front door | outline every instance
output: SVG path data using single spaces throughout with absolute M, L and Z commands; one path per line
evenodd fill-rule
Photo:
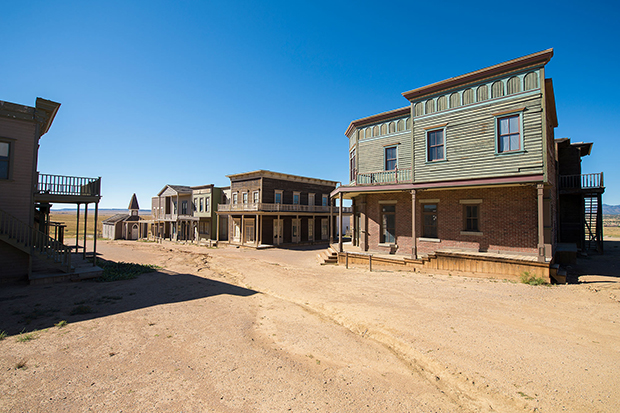
M 245 238 L 244 243 L 254 243 L 255 241 L 255 224 L 254 219 L 246 219 L 244 222 L 245 227 L 244 232 L 244 236 Z
M 283 220 L 281 219 L 274 219 L 273 222 L 273 232 L 274 236 L 273 243 L 275 245 L 279 245 L 282 243 L 283 237 Z
M 292 219 L 292 242 L 296 243 L 300 242 L 301 238 L 301 236 L 300 219 Z
M 329 223 L 328 218 L 325 218 L 321 219 L 321 239 L 324 240 L 328 240 L 329 238 Z
M 233 242 L 240 242 L 241 240 L 241 224 L 240 219 L 233 219 L 233 233 L 232 238 Z

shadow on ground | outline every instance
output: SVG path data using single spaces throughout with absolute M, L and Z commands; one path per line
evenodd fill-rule
M 568 267 L 569 273 L 569 282 L 578 283 L 606 283 L 613 282 L 620 283 L 620 240 L 604 240 L 604 254 L 599 254 L 594 252 L 585 257 L 578 257 L 575 265 Z
M 248 297 L 258 292 L 207 278 L 161 270 L 140 275 L 135 279 L 110 282 L 84 281 L 75 283 L 68 283 L 34 286 L 25 285 L 7 286 L 0 289 L 0 332 L 4 331 L 8 336 L 51 327 L 62 320 L 70 323 L 112 315 L 158 305 L 182 302 L 221 295 Z

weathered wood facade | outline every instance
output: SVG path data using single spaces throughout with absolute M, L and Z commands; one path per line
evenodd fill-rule
M 443 250 L 513 253 L 537 256 L 540 262 L 551 261 L 557 241 L 558 221 L 558 178 L 554 133 L 557 122 L 552 81 L 545 78 L 545 67 L 554 53 L 550 49 L 403 93 L 410 106 L 353 121 L 345 133 L 349 139 L 350 184 L 337 188 L 331 196 L 354 201 L 353 242 L 363 251 L 404 254 L 415 258 Z
M 33 281 L 33 272 L 44 273 L 58 271 L 66 273 L 74 273 L 75 269 L 71 262 L 71 247 L 64 244 L 63 230 L 64 226 L 60 223 L 52 223 L 49 218 L 51 206 L 55 203 L 67 203 L 77 205 L 79 218 L 80 205 L 85 205 L 85 224 L 88 216 L 88 204 L 95 203 L 95 222 L 100 198 L 100 178 L 89 178 L 41 174 L 37 172 L 39 140 L 50 128 L 60 106 L 57 102 L 37 98 L 35 107 L 0 101 L 0 263 L 0 282 L 22 279 Z M 83 256 L 86 257 L 86 247 L 79 245 L 76 238 L 75 249 L 82 248 Z M 96 252 L 96 237 L 93 233 L 94 248 Z M 86 238 L 86 224 L 84 226 L 84 238 Z
M 313 243 L 328 242 L 333 231 L 336 211 L 329 199 L 329 194 L 337 187 L 337 182 L 280 173 L 263 170 L 231 175 L 227 176 L 231 181 L 229 202 L 218 206 L 218 219 L 228 218 L 229 243 L 258 247 L 263 246 L 276 246 L 286 244 Z

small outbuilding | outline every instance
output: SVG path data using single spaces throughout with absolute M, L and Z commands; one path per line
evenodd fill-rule
M 132 197 L 128 209 L 130 214 L 117 214 L 103 221 L 103 237 L 114 240 L 118 239 L 135 240 L 146 237 L 148 233 L 148 223 L 139 216 L 139 206 L 135 192 Z

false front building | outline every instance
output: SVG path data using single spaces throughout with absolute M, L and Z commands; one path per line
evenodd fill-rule
M 230 243 L 252 246 L 324 242 L 329 241 L 331 228 L 334 228 L 336 212 L 329 202 L 329 195 L 337 186 L 337 182 L 274 172 L 263 170 L 258 171 L 229 175 L 231 196 L 229 204 L 219 204 L 217 212 L 219 221 L 227 217 Z
M 500 253 L 536 257 L 538 262 L 549 262 L 553 256 L 558 230 L 558 175 L 554 133 L 557 122 L 552 81 L 545 78 L 545 67 L 554 54 L 550 49 L 402 93 L 409 106 L 353 121 L 345 132 L 349 142 L 350 183 L 337 189 L 331 196 L 353 201 L 353 244 L 363 251 L 393 253 L 407 255 L 414 259 L 441 251 Z

